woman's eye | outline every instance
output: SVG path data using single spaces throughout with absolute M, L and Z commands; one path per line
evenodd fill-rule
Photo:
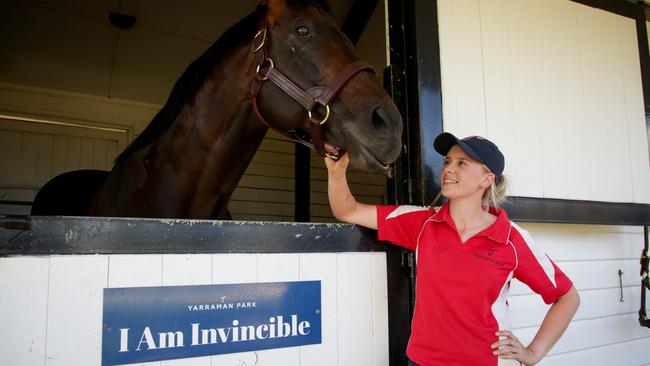
M 296 35 L 301 38 L 306 38 L 310 36 L 310 29 L 303 25 L 299 26 L 298 26 L 295 31 Z

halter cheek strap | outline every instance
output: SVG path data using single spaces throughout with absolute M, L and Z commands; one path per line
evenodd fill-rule
M 254 110 L 259 119 L 268 127 L 291 140 L 302 144 L 316 150 L 322 156 L 327 156 L 335 160 L 339 159 L 337 155 L 327 152 L 324 146 L 324 140 L 321 126 L 328 121 L 330 114 L 330 104 L 349 80 L 359 72 L 367 70 L 374 72 L 371 66 L 362 61 L 356 61 L 349 64 L 330 80 L 326 86 L 316 86 L 305 91 L 294 83 L 281 72 L 275 68 L 273 61 L 268 55 L 266 48 L 267 43 L 267 28 L 265 23 L 254 38 L 251 47 L 257 67 L 251 87 L 252 102 Z M 298 129 L 286 131 L 278 128 L 269 123 L 262 115 L 259 109 L 257 100 L 265 80 L 269 80 L 290 97 L 303 106 L 306 111 L 306 117 L 309 128 L 309 133 L 299 131 Z M 322 116 L 317 116 L 316 110 L 320 110 Z

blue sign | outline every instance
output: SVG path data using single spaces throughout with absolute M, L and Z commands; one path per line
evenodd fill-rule
M 223 354 L 321 343 L 321 281 L 288 282 L 187 286 L 124 288 L 104 288 L 102 366 Z

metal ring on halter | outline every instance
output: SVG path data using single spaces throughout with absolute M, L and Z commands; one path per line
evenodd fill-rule
M 269 70 L 273 68 L 274 68 L 274 64 L 272 60 L 269 58 L 265 59 L 270 63 L 270 67 Z M 258 65 L 256 69 L 256 73 L 259 73 L 260 69 L 262 65 Z M 264 80 L 263 81 L 268 79 L 268 77 L 269 76 L 265 75 L 262 80 Z M 267 73 L 268 75 L 268 72 Z
M 335 161 L 338 161 L 340 157 L 339 156 L 334 154 L 330 152 L 325 152 L 326 157 L 327 157 Z
M 330 110 L 329 105 L 325 105 L 326 109 L 326 114 L 323 120 L 319 122 L 319 125 L 323 125 L 328 119 L 330 115 Z M 308 116 L 311 120 L 312 117 L 312 114 L 310 110 L 308 112 Z
M 252 45 L 251 44 L 251 49 L 253 53 L 257 52 L 260 48 L 261 49 L 265 42 L 266 36 L 266 28 L 263 28 L 258 31 L 254 38 L 254 40 L 257 39 L 258 36 L 262 35 L 262 39 L 261 43 L 257 46 L 256 47 L 254 41 Z

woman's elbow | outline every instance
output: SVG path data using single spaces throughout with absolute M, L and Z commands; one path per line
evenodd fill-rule
M 346 223 L 351 223 L 350 218 L 351 214 L 351 210 L 335 209 L 333 209 L 332 212 L 334 216 L 338 221 Z
M 341 222 L 343 222 L 347 224 L 355 224 L 354 220 L 353 215 L 350 214 L 350 212 L 337 212 L 339 213 L 334 213 L 334 217 Z
M 578 291 L 574 288 L 576 287 L 572 287 L 567 293 L 563 295 L 560 299 L 570 307 L 572 308 L 574 313 L 576 312 L 580 305 L 581 300 Z

